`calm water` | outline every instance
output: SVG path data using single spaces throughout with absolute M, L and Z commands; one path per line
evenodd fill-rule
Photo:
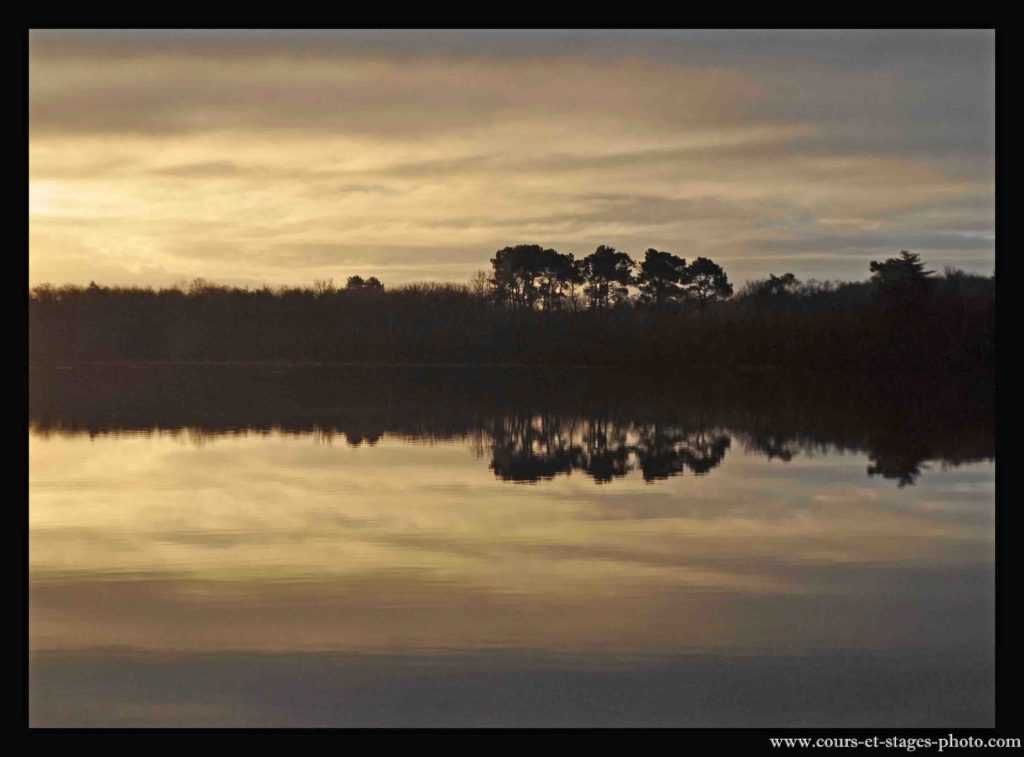
M 994 724 L 994 409 L 991 377 L 895 381 L 777 375 L 644 377 L 593 371 L 221 367 L 32 369 L 30 376 L 30 718 L 33 725 L 514 726 L 989 726 Z

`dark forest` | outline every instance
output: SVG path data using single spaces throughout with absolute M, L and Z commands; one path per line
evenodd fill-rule
M 994 366 L 995 279 L 948 268 L 940 274 L 927 270 L 919 255 L 903 251 L 896 257 L 869 263 L 870 279 L 860 282 L 802 282 L 791 272 L 749 282 L 735 293 L 726 273 L 715 261 L 699 257 L 690 262 L 671 253 L 649 249 L 640 262 L 606 245 L 581 259 L 533 244 L 500 249 L 491 260 L 491 268 L 467 284 L 425 283 L 386 288 L 376 277 L 351 276 L 343 288 L 322 280 L 309 287 L 243 288 L 224 286 L 197 279 L 189 285 L 163 288 L 40 285 L 28 295 L 30 364 L 53 365 L 93 362 L 316 362 L 367 364 L 574 365 L 641 367 L 738 366 L 891 369 L 956 369 Z

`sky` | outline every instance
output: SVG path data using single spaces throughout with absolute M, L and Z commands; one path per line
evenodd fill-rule
M 29 44 L 29 283 L 166 286 L 200 277 L 233 285 L 310 285 L 316 279 L 376 275 L 387 287 L 415 281 L 467 281 L 507 244 L 538 243 L 580 257 L 607 243 L 640 259 L 648 247 L 720 262 L 734 283 L 790 271 L 803 280 L 864 280 L 871 261 L 912 249 L 937 271 L 949 265 L 988 275 L 994 271 L 994 33 L 990 31 L 734 31 L 410 30 L 142 31 L 34 30 Z

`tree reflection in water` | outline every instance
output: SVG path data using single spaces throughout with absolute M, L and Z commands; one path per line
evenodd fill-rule
M 947 466 L 994 458 L 994 382 L 990 375 L 884 377 L 756 372 L 715 375 L 649 375 L 591 370 L 485 369 L 428 367 L 258 366 L 82 366 L 71 370 L 33 369 L 30 373 L 29 427 L 37 434 L 65 433 L 186 432 L 198 444 L 225 433 L 311 433 L 322 443 L 342 434 L 350 446 L 373 445 L 387 436 L 418 442 L 472 440 L 499 480 L 533 483 L 580 471 L 600 485 L 637 472 L 649 483 L 686 473 L 703 476 L 721 465 L 732 445 L 784 462 L 825 450 L 847 450 L 868 456 L 867 474 L 892 480 L 900 487 L 914 484 L 933 461 Z
M 491 468 L 502 481 L 534 482 L 581 470 L 599 483 L 607 483 L 639 469 L 645 481 L 652 482 L 689 471 L 702 476 L 721 463 L 731 444 L 731 436 L 718 429 L 689 429 L 679 426 L 660 424 L 623 424 L 598 418 L 561 420 L 553 416 L 523 416 L 509 415 L 494 420 L 487 430 L 491 441 Z

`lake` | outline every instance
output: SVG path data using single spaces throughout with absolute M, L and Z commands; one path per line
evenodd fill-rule
M 770 371 L 659 376 L 593 369 L 276 366 L 122 366 L 31 369 L 29 417 L 30 723 L 37 726 L 385 726 L 982 727 L 994 725 L 994 381 L 990 375 L 916 376 L 795 375 Z

